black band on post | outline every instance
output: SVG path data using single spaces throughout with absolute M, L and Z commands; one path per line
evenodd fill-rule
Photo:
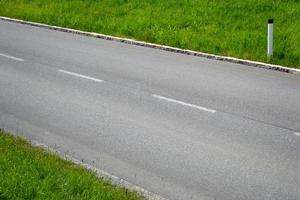
M 274 20 L 272 19 L 268 19 L 268 24 L 273 24 Z

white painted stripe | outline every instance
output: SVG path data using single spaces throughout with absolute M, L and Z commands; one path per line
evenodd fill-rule
M 13 60 L 20 61 L 20 62 L 24 61 L 24 59 L 15 57 L 14 56 L 10 56 L 5 54 L 0 53 L 0 56 L 8 58 Z
M 214 113 L 217 111 L 212 109 L 211 109 L 196 105 L 188 103 L 186 103 L 182 101 L 177 100 L 169 98 L 154 94 L 152 94 L 152 97 L 167 101 L 174 103 L 175 103 L 186 106 L 197 109 L 208 112 Z
M 300 136 L 300 133 L 298 132 L 294 132 L 294 135 L 299 136 Z
M 101 82 L 104 81 L 96 78 L 95 78 L 87 76 L 72 72 L 64 70 L 58 70 L 59 72 L 74 76 L 86 79 L 97 82 Z

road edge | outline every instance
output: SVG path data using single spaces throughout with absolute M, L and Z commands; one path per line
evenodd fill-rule
M 60 152 L 60 151 L 50 147 L 47 145 L 43 143 L 41 143 L 35 140 L 31 140 L 25 139 L 28 141 L 34 146 L 37 147 L 44 149 L 56 154 L 57 155 L 61 158 L 65 160 L 69 161 L 75 164 L 83 167 L 96 173 L 98 177 L 110 182 L 111 184 L 119 187 L 123 187 L 131 191 L 138 193 L 141 197 L 146 199 L 147 200 L 169 200 L 159 195 L 149 191 L 141 187 L 136 185 L 116 176 L 109 173 L 82 161 L 77 159 L 70 155 L 65 152 Z
M 277 71 L 293 74 L 300 74 L 300 69 L 293 68 L 289 68 L 284 66 L 271 64 L 260 62 L 241 59 L 232 57 L 222 56 L 185 49 L 151 43 L 136 40 L 132 39 L 124 38 L 108 35 L 98 33 L 82 31 L 74 29 L 55 26 L 34 22 L 17 19 L 8 17 L 0 16 L 0 20 L 13 22 L 23 24 L 54 30 L 76 34 L 88 36 L 102 39 L 114 41 L 140 46 L 151 48 L 158 49 L 171 52 L 178 53 L 195 56 L 222 61 L 245 65 L 255 67 L 267 69 Z

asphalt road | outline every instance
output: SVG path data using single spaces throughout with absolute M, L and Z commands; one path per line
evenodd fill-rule
M 261 199 L 300 199 L 300 76 L 202 58 L 168 52 L 110 41 L 71 34 L 13 23 L 0 21 L 0 126 L 13 131 L 28 138 L 46 144 L 102 169 L 108 172 L 170 199 L 220 199 L 224 200 Z

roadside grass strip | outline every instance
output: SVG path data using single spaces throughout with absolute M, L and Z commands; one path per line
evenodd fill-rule
M 136 0 L 104 0 L 100 1 L 94 0 L 37 0 L 33 1 L 21 0 L 0 0 L 0 15 L 25 20 L 81 30 L 134 39 L 153 43 L 225 56 L 270 63 L 289 67 L 300 68 L 300 5 L 298 1 L 249 0 L 238 1 L 234 0 L 223 1 L 215 0 L 195 0 L 191 1 L 161 0 L 144 1 Z M 267 22 L 269 18 L 274 18 L 274 53 L 270 60 L 267 56 Z
M 0 129 L 0 200 L 6 200 L 29 199 L 80 199 L 115 200 L 141 200 L 142 198 L 137 194 L 126 189 L 114 186 L 100 178 L 93 172 L 71 162 L 62 159 L 56 155 L 38 147 L 34 147 L 28 142 L 16 136 L 14 136 Z

